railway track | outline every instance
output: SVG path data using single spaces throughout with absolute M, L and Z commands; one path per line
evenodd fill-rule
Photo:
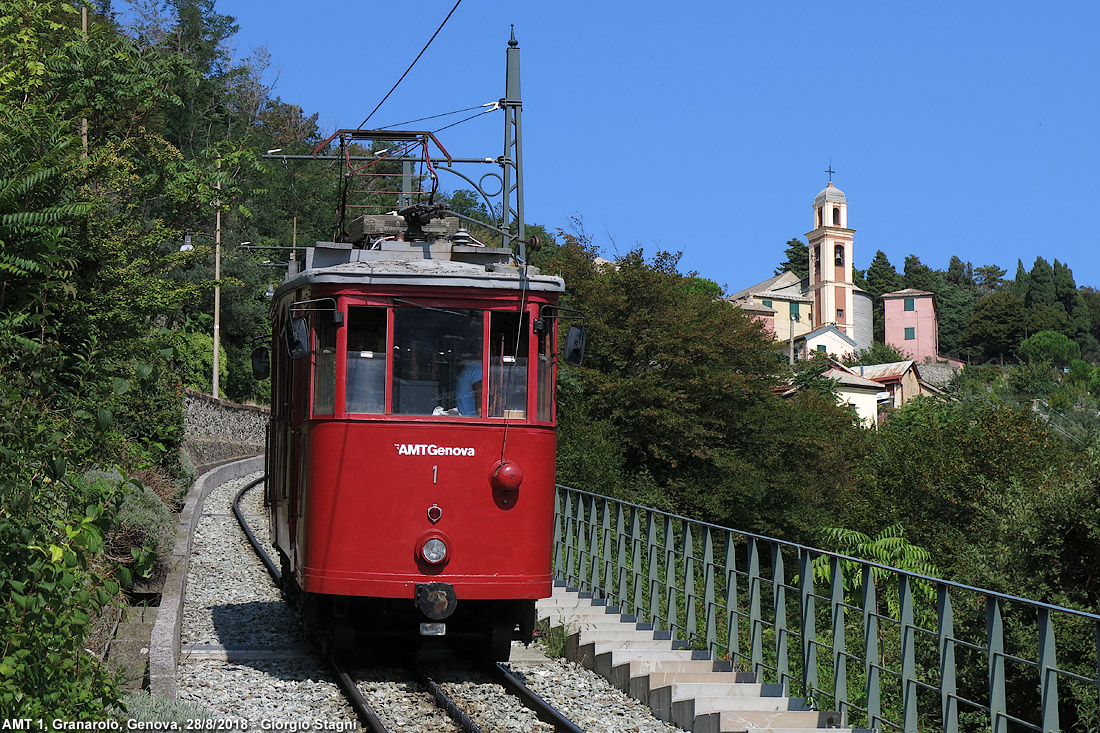
M 464 678 L 473 676 L 490 680 L 515 698 L 522 707 L 532 712 L 543 724 L 542 730 L 552 730 L 558 733 L 581 733 L 582 729 L 524 684 L 523 680 L 500 663 L 475 668 L 467 666 L 457 669 L 457 677 Z M 364 727 L 376 733 L 390 733 L 391 729 L 385 721 L 384 711 L 375 710 L 364 693 L 364 684 L 334 653 L 323 653 L 325 661 L 338 685 Z M 483 733 L 489 729 L 478 722 L 478 715 L 471 712 L 446 689 L 454 684 L 437 681 L 423 666 L 414 665 L 404 671 L 416 685 L 426 690 L 438 708 L 445 711 L 457 730 L 467 733 Z M 232 511 L 249 542 L 271 577 L 279 584 L 281 572 L 253 531 L 240 504 L 245 495 L 264 481 L 262 477 L 245 485 L 235 496 L 232 503 Z M 455 677 L 456 671 L 452 670 L 449 676 Z

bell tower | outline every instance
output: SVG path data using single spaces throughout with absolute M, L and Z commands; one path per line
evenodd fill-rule
M 806 294 L 813 299 L 814 329 L 833 324 L 848 337 L 855 339 L 855 321 L 852 273 L 854 252 L 853 237 L 855 230 L 847 227 L 847 204 L 845 194 L 834 186 L 831 179 L 825 188 L 816 195 L 813 204 L 814 228 L 806 234 L 809 248 L 809 283 Z

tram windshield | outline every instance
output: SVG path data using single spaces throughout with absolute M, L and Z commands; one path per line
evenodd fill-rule
M 345 413 L 351 414 L 387 414 L 387 386 L 389 390 L 389 414 L 445 417 L 481 417 L 521 419 L 527 418 L 528 368 L 530 353 L 530 315 L 524 312 L 406 306 L 392 307 L 351 306 L 348 310 L 347 328 Z M 540 367 L 536 376 L 540 388 L 536 411 L 539 420 L 551 420 L 550 341 L 546 335 L 539 335 Z M 388 319 L 392 316 L 392 339 L 387 347 Z M 387 356 L 392 352 L 392 359 L 387 372 Z
M 395 308 L 394 314 L 393 377 L 393 414 L 420 415 L 478 415 L 482 377 L 484 315 L 482 311 L 415 308 Z

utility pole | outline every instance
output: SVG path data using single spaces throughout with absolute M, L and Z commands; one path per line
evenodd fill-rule
M 792 313 L 789 320 L 789 328 L 788 351 L 789 365 L 793 365 L 795 360 L 794 357 L 794 325 L 798 318 Z
M 214 186 L 219 193 L 216 202 L 215 253 L 215 278 L 214 301 L 213 352 L 212 396 L 219 399 L 219 359 L 220 337 L 220 258 L 221 228 L 220 193 L 221 187 L 220 180 L 216 180 Z M 220 175 L 220 159 L 217 166 Z

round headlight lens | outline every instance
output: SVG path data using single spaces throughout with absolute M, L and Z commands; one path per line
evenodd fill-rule
M 422 548 L 422 556 L 428 563 L 437 564 L 441 562 L 445 559 L 447 552 L 447 548 L 444 542 L 437 538 L 433 538 L 425 542 Z

